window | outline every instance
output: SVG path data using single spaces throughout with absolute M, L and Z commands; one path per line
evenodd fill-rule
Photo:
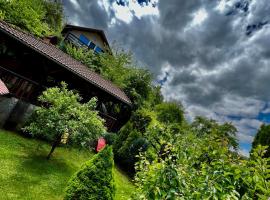
M 102 53 L 103 51 L 100 47 L 96 46 L 95 51 L 97 53 Z
M 91 49 L 95 49 L 96 46 L 92 41 L 89 45 L 90 50 Z
M 90 42 L 88 38 L 82 34 L 81 34 L 79 38 L 80 41 L 84 44 L 88 46 L 89 42 Z

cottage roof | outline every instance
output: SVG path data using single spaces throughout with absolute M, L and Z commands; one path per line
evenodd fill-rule
M 31 34 L 27 33 L 12 25 L 6 22 L 0 20 L 0 31 L 6 34 L 15 39 L 21 43 L 29 47 L 40 54 L 46 57 L 54 62 L 70 71 L 94 85 L 104 91 L 115 97 L 121 101 L 127 104 L 132 105 L 130 100 L 123 91 L 111 82 L 105 79 L 98 74 L 91 70 L 80 62 L 76 60 L 53 45 L 47 43 L 36 37 Z

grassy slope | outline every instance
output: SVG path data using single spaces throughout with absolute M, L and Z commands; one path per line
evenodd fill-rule
M 82 163 L 89 159 L 94 154 L 84 151 L 80 151 L 76 149 L 57 148 L 51 160 L 48 161 L 44 158 L 50 149 L 49 145 L 43 142 L 24 138 L 13 133 L 0 130 L 0 199 L 7 200 L 15 199 L 26 200 L 34 199 L 45 200 L 59 200 L 63 198 L 63 191 L 71 175 L 80 167 Z M 133 192 L 134 188 L 132 184 L 118 169 L 114 169 L 116 186 L 116 200 L 128 199 L 129 195 Z

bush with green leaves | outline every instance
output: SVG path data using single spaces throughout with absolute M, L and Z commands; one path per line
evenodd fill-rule
M 173 124 L 171 123 L 181 124 L 184 120 L 184 113 L 182 105 L 178 103 L 174 102 L 164 102 L 160 104 L 158 104 L 155 108 L 155 110 L 157 114 L 157 119 L 161 122 L 165 123 L 166 124 Z
M 89 102 L 85 103 L 80 103 L 80 96 L 76 93 L 67 89 L 67 85 L 63 82 L 61 87 L 56 87 L 50 88 L 43 92 L 41 96 L 38 98 L 41 104 L 42 105 L 35 110 L 35 116 L 31 122 L 22 130 L 30 132 L 37 136 L 42 135 L 46 137 L 50 141 L 52 141 L 52 148 L 50 152 L 47 157 L 49 159 L 56 147 L 59 146 L 64 135 L 68 136 L 68 141 L 70 144 L 87 147 L 91 141 L 95 140 L 105 132 L 105 128 L 103 124 L 104 120 L 99 117 L 98 112 L 95 110 L 96 106 L 96 99 L 92 98 Z
M 138 172 L 135 179 L 138 190 L 134 195 L 134 199 L 246 199 L 263 199 L 267 200 L 270 196 L 270 185 L 269 174 L 270 172 L 269 159 L 262 158 L 265 151 L 265 147 L 258 146 L 250 158 L 246 159 L 241 158 L 238 154 L 231 151 L 228 145 L 223 143 L 217 135 L 208 136 L 199 138 L 191 132 L 176 138 L 174 143 L 166 146 L 163 158 L 158 157 L 154 160 L 149 161 L 146 154 L 140 154 L 140 160 L 136 166 Z
M 120 148 L 116 150 L 116 159 L 121 166 L 128 172 L 132 174 L 133 173 L 135 172 L 134 169 L 135 164 L 138 160 L 137 155 L 142 151 L 146 151 L 148 147 L 148 140 L 143 137 L 142 137 L 140 133 L 135 130 L 131 130 L 129 134 L 127 139 L 123 142 L 121 147 Z
M 216 121 L 212 119 L 208 119 L 204 117 L 198 116 L 197 116 L 191 125 L 191 128 L 195 134 L 199 137 L 204 137 L 208 135 L 215 134 L 225 143 L 228 143 L 228 145 L 236 150 L 237 148 L 238 150 L 238 142 L 236 136 L 237 130 L 231 123 L 225 122 L 224 124 L 220 124 Z
M 153 113 L 147 109 L 140 109 L 133 113 L 131 118 L 129 122 L 119 131 L 117 140 L 115 141 L 113 146 L 115 157 L 118 163 L 122 165 L 127 172 L 134 173 L 134 168 L 135 162 L 139 160 L 136 157 L 140 151 L 145 151 L 148 149 L 149 143 L 147 138 L 145 134 L 150 124 L 152 124 L 155 119 L 154 113 Z
M 76 174 L 70 180 L 66 189 L 64 200 L 84 200 L 88 199 L 99 200 L 110 200 L 114 199 L 115 191 L 115 186 L 113 176 L 113 164 L 114 166 L 112 148 L 108 146 L 94 156 L 90 161 L 86 162 Z
M 184 123 L 183 110 L 178 104 L 165 102 L 167 103 L 158 104 L 154 109 L 142 108 L 137 110 L 133 112 L 131 118 L 127 124 L 120 130 L 118 139 L 114 144 L 114 151 L 116 159 L 125 169 L 126 171 L 134 173 L 134 168 L 135 164 L 138 160 L 137 156 L 139 152 L 147 151 L 149 147 L 153 153 L 158 154 L 166 141 L 173 140 L 175 135 L 181 133 L 180 130 Z M 175 119 L 171 123 L 164 118 L 173 119 L 175 116 L 179 117 Z
M 60 36 L 61 34 L 63 19 L 63 11 L 62 4 L 55 2 L 57 1 L 39 0 L 0 0 L 0 18 L 25 30 L 35 35 L 39 36 L 56 35 Z
M 116 141 L 118 137 L 119 136 L 115 133 L 110 133 L 106 132 L 108 133 L 103 134 L 103 138 L 106 140 L 106 144 L 111 145 L 113 145 Z

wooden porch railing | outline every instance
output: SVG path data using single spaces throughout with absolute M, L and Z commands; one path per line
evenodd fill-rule
M 68 34 L 65 39 L 66 40 L 70 42 L 76 46 L 81 48 L 84 47 L 88 48 L 88 46 L 82 42 L 80 40 L 78 37 L 71 33 L 68 33 Z
M 0 67 L 0 77 L 2 80 L 6 85 L 9 90 L 10 94 L 15 97 L 31 103 L 35 102 L 38 95 L 41 92 L 42 86 L 38 83 L 9 70 L 1 66 Z
M 99 113 L 100 117 L 102 117 L 105 121 L 105 126 L 107 127 L 108 131 L 110 131 L 114 130 L 114 129 L 117 124 L 117 119 L 110 116 L 104 113 L 100 112 Z
M 65 39 L 65 40 L 70 42 L 74 45 L 80 48 L 85 48 L 94 50 L 95 53 L 100 53 L 104 52 L 101 48 L 91 41 L 89 39 L 89 44 L 86 44 L 81 41 L 80 38 L 79 38 L 75 35 L 71 33 L 68 33 Z

